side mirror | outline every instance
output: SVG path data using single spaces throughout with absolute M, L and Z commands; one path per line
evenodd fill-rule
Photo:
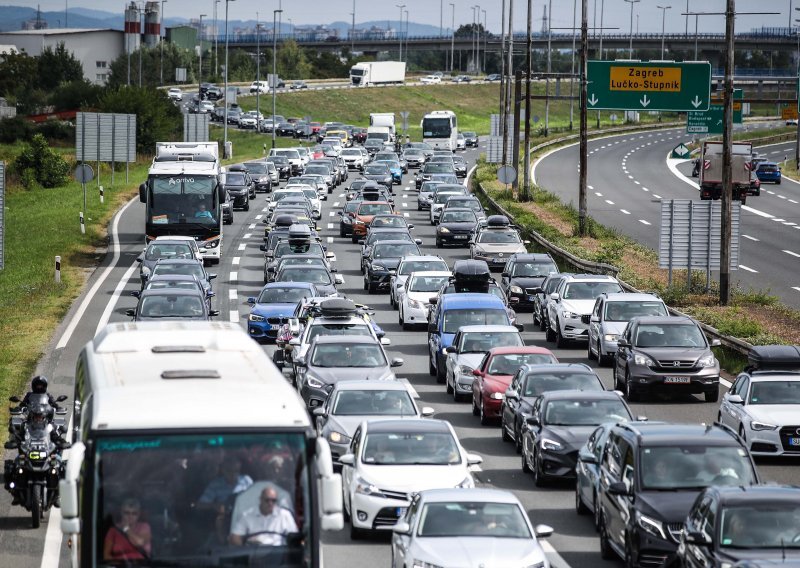
M 467 466 L 478 465 L 482 463 L 483 463 L 483 459 L 480 455 L 467 453 L 469 454 L 466 455 L 467 461 Z
M 131 290 L 130 295 L 134 297 L 139 298 L 141 292 L 139 291 L 132 291 Z
M 429 304 L 434 305 L 436 305 L 438 302 L 438 296 L 434 297 L 430 297 L 429 300 Z
M 458 350 L 456 346 L 453 345 L 446 347 L 444 350 L 445 353 L 458 353 Z
M 248 297 L 247 299 L 247 303 L 250 305 L 254 305 L 256 302 L 256 298 L 254 297 Z
M 259 246 L 259 250 L 263 252 L 267 252 L 268 250 L 267 245 L 263 244 Z
M 741 395 L 736 394 L 732 394 L 727 397 L 728 402 L 732 404 L 736 404 L 741 405 L 745 402 L 741 396 Z
M 629 495 L 630 491 L 624 482 L 620 481 L 611 482 L 608 487 L 608 493 L 612 495 Z
M 127 316 L 131 317 L 135 317 L 136 313 L 136 310 L 134 309 L 129 309 L 125 312 Z
M 526 423 L 530 426 L 540 426 L 541 423 L 539 418 L 535 416 L 531 416 L 526 419 Z
M 415 239 L 414 242 L 418 245 L 422 245 L 423 243 L 422 239 Z
M 510 278 L 510 273 L 509 273 L 505 271 L 501 273 L 501 277 L 504 278 Z
M 410 534 L 411 529 L 409 524 L 404 521 L 400 521 L 394 525 L 392 529 L 394 533 L 401 534 Z
M 294 337 L 289 341 L 289 345 L 296 347 L 299 347 L 301 343 L 299 338 L 298 337 Z
M 358 242 L 358 244 L 363 246 L 365 244 L 365 240 L 363 239 L 359 239 Z
M 508 303 L 512 305 L 514 305 L 519 304 L 520 300 L 518 297 L 512 297 L 508 299 Z
M 711 340 L 710 345 L 712 347 L 716 347 L 721 346 L 721 342 L 720 340 L 715 338 Z
M 326 259 L 334 261 L 336 260 L 336 256 L 335 253 L 331 252 L 326 252 L 325 257 Z
M 339 461 L 341 464 L 346 465 L 350 465 L 350 466 L 354 465 L 355 460 L 355 456 L 352 454 L 346 454 L 341 456 L 340 455 Z
M 141 183 L 139 186 L 139 198 L 141 203 L 146 203 L 147 199 L 146 198 L 146 183 Z
M 582 448 L 579 452 L 579 458 L 581 462 L 588 464 L 597 464 L 598 462 L 596 456 L 585 448 Z
M 429 323 L 428 326 L 428 333 L 436 333 L 438 330 L 436 323 Z
M 210 310 L 209 312 L 209 316 L 212 317 L 214 317 L 219 316 L 220 312 L 219 310 Z
M 326 412 L 324 408 L 322 407 L 318 407 L 314 409 L 313 408 L 312 414 L 315 416 L 322 417 L 326 416 Z
M 558 292 L 554 292 L 550 294 L 550 299 L 557 302 L 560 298 L 560 294 Z
M 136 259 L 136 261 L 140 263 L 143 262 L 144 258 L 144 256 L 143 255 L 139 255 Z
M 531 241 L 527 240 L 524 240 L 523 243 L 525 245 L 527 245 L 531 244 Z
M 504 393 L 506 398 L 509 399 L 518 400 L 519 396 L 517 391 L 514 389 L 509 388 Z
M 431 407 L 423 407 L 420 412 L 421 417 L 428 417 L 433 416 L 435 410 Z
M 524 331 L 524 325 L 522 324 L 515 324 L 515 328 L 519 331 L 521 332 Z
M 547 525 L 541 524 L 535 526 L 534 531 L 536 538 L 545 538 L 549 537 L 554 533 L 554 529 Z
M 387 346 L 391 345 L 391 341 L 390 339 L 385 337 L 381 337 L 380 340 L 381 345 L 386 346 Z
M 399 367 L 403 365 L 405 361 L 401 358 L 393 358 L 390 365 L 392 367 Z
M 340 285 L 344 284 L 344 280 L 343 276 L 339 274 L 335 274 L 334 276 L 334 280 L 335 284 Z
M 621 339 L 623 338 L 619 339 L 617 343 L 618 345 L 618 347 L 630 347 L 630 344 L 628 340 L 626 339 Z
M 68 397 L 65 395 L 60 395 L 55 399 L 57 403 L 58 402 L 62 402 L 66 400 L 67 400 Z
M 413 229 L 414 228 L 414 224 L 409 224 L 406 226 L 410 229 Z
M 484 376 L 484 372 L 478 369 L 474 369 L 472 373 L 474 377 L 482 377 Z
M 17 396 L 13 396 L 9 397 L 9 399 L 10 402 L 19 403 L 21 402 L 21 399 Z
M 711 544 L 708 540 L 703 533 L 696 531 L 690 531 L 686 533 L 685 538 L 687 543 L 696 545 L 701 546 L 708 546 Z
M 216 296 L 216 292 L 210 291 L 208 291 L 206 295 L 209 298 L 215 297 Z
M 212 280 L 217 278 L 217 274 L 215 273 L 209 273 L 208 276 L 208 280 Z

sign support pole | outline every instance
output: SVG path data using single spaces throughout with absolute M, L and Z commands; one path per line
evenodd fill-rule
M 587 80 L 588 36 L 588 0 L 581 0 L 582 7 L 581 34 L 580 75 L 580 123 L 579 190 L 579 236 L 585 236 L 587 232 L 586 220 L 587 214 L 587 175 L 588 153 L 588 130 L 587 101 L 588 97 Z
M 727 0 L 726 9 L 726 47 L 725 70 L 723 150 L 723 183 L 721 201 L 721 227 L 720 274 L 720 305 L 728 305 L 730 301 L 730 270 L 731 248 L 731 214 L 733 194 L 732 173 L 732 121 L 734 50 L 735 0 Z

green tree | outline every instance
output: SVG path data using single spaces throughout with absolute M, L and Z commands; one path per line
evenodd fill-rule
M 255 53 L 251 54 L 242 49 L 229 49 L 228 58 L 228 82 L 245 82 L 254 81 L 256 74 L 256 68 Z M 267 56 L 267 51 L 262 51 L 262 57 L 269 58 L 266 60 L 271 62 L 272 55 L 270 50 Z M 221 56 L 220 66 L 224 65 L 224 56 Z M 263 64 L 262 66 L 262 78 L 266 75 Z M 269 67 L 271 70 L 271 63 Z
M 54 90 L 50 97 L 50 103 L 55 111 L 79 109 L 87 109 L 96 107 L 100 100 L 104 92 L 104 87 L 93 84 L 86 80 L 79 80 L 62 84 Z
M 144 154 L 153 154 L 155 150 L 155 142 L 176 140 L 181 136 L 182 122 L 182 116 L 180 111 L 168 98 L 165 91 L 149 87 L 121 87 L 113 90 L 108 90 L 99 102 L 98 107 L 103 112 L 128 113 L 137 115 L 136 122 L 137 152 Z
M 191 51 L 183 49 L 166 42 L 163 47 L 163 58 L 161 47 L 149 48 L 145 46 L 131 53 L 130 58 L 125 52 L 111 63 L 109 70 L 108 87 L 115 88 L 128 85 L 128 67 L 130 62 L 130 86 L 139 86 L 139 60 L 141 54 L 142 86 L 159 86 L 161 82 L 161 72 L 163 60 L 163 74 L 164 84 L 175 84 L 175 68 L 187 68 L 187 82 L 196 82 L 198 58 Z M 210 58 L 206 52 L 203 59 L 204 81 L 208 76 L 210 65 Z
M 71 52 L 67 50 L 63 42 L 57 45 L 55 50 L 48 46 L 43 51 L 37 59 L 38 77 L 38 85 L 43 89 L 47 91 L 54 89 L 63 82 L 79 81 L 84 79 L 83 68 L 80 62 Z
M 305 50 L 301 49 L 294 40 L 288 40 L 283 43 L 277 53 L 277 66 L 278 74 L 281 78 L 290 79 L 301 79 L 311 77 L 312 66 L 306 57 Z
M 20 98 L 24 98 L 25 94 L 35 88 L 37 82 L 38 72 L 37 60 L 24 53 L 8 53 L 0 56 L 0 96 L 7 98 L 11 104 L 16 103 Z
M 349 69 L 355 61 L 349 59 L 343 63 L 335 53 L 329 52 L 324 52 L 308 49 L 306 51 L 306 60 L 310 65 L 309 75 L 300 78 L 312 77 L 320 79 L 344 77 L 349 75 Z
M 14 162 L 14 169 L 19 176 L 24 186 L 29 189 L 33 188 L 37 184 L 47 188 L 60 187 L 68 182 L 69 164 L 56 152 L 50 148 L 47 141 L 43 135 L 37 133 L 17 157 Z

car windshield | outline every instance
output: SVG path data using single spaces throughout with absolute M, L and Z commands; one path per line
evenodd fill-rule
M 302 256 L 300 257 L 291 257 L 282 259 L 279 269 L 290 266 L 303 266 L 323 268 L 327 268 L 325 260 L 321 257 L 313 256 Z
M 303 198 L 305 197 L 301 190 L 293 190 L 289 191 L 275 191 L 272 196 L 272 200 L 276 202 L 281 200 L 290 196 Z
M 388 216 L 386 217 L 378 217 L 374 218 L 371 224 L 371 227 L 406 227 L 407 225 L 403 217 L 395 216 Z
M 457 332 L 460 327 L 470 325 L 509 325 L 509 319 L 505 310 L 488 308 L 475 308 L 473 309 L 453 309 L 445 311 L 444 320 L 443 332 L 453 334 Z
M 367 244 L 370 245 L 381 241 L 392 240 L 397 240 L 413 242 L 413 240 L 409 233 L 405 231 L 376 231 L 370 233 L 367 240 Z
M 623 291 L 620 285 L 615 282 L 573 282 L 565 285 L 563 299 L 576 300 L 589 300 L 597 298 L 601 293 L 618 293 Z
M 484 353 L 495 347 L 523 346 L 522 338 L 518 332 L 470 332 L 462 334 L 460 353 Z
M 419 250 L 416 244 L 411 243 L 407 244 L 399 243 L 382 243 L 375 246 L 373 254 L 373 258 L 397 258 L 411 254 L 419 254 Z
M 452 198 L 448 201 L 447 208 L 455 207 L 462 208 L 468 208 L 474 211 L 482 211 L 482 207 L 479 201 L 472 199 L 466 199 Z
M 448 267 L 445 261 L 441 260 L 424 260 L 414 261 L 410 260 L 402 263 L 398 270 L 398 275 L 409 275 L 414 272 L 431 271 L 447 271 Z
M 245 164 L 246 169 L 247 167 L 248 172 L 258 174 L 263 174 L 267 173 L 267 167 L 265 163 L 257 163 L 249 162 Z
M 420 276 L 414 277 L 410 283 L 409 288 L 409 292 L 435 292 L 439 290 L 443 284 L 447 281 L 449 277 L 445 275 L 446 276 Z
M 159 295 L 157 296 L 147 296 L 142 299 L 138 314 L 142 317 L 155 318 L 198 317 L 203 315 L 203 299 L 198 295 L 192 295 L 170 296 Z
M 433 193 L 436 189 L 443 182 L 424 182 L 420 189 L 420 193 Z
M 552 371 L 554 372 L 529 373 L 526 378 L 522 394 L 526 397 L 537 397 L 547 392 L 569 390 L 575 390 L 596 391 L 605 390 L 598 377 L 594 373 L 567 371 Z
M 316 190 L 314 189 L 305 189 L 304 188 L 303 193 L 307 198 L 312 199 L 318 199 L 318 195 Z
M 190 246 L 185 244 L 173 244 L 159 243 L 148 246 L 145 253 L 145 260 L 156 260 L 166 258 L 182 258 L 189 259 L 194 258 L 194 254 Z
M 348 335 L 367 336 L 371 335 L 371 326 L 365 322 L 340 323 L 338 324 L 330 323 L 317 323 L 311 326 L 306 341 L 309 345 L 315 338 L 320 336 L 335 335 Z
M 549 354 L 527 353 L 523 354 L 499 354 L 494 356 L 489 363 L 487 373 L 491 375 L 512 375 L 516 373 L 521 366 L 528 364 L 542 364 L 557 363 L 556 357 Z
M 473 211 L 446 211 L 441 215 L 440 223 L 477 223 L 477 219 Z
M 469 138 L 473 138 L 477 137 L 477 136 L 476 132 L 466 131 L 463 133 L 465 137 Z
M 381 433 L 368 433 L 365 441 L 362 460 L 364 464 L 375 465 L 449 465 L 461 463 L 461 456 L 453 436 L 448 432 L 415 432 Z
M 194 281 L 184 280 L 174 281 L 176 280 L 150 280 L 146 286 L 146 289 L 150 290 L 155 289 L 161 289 L 172 288 L 196 290 L 202 292 L 198 282 Z
M 330 171 L 327 167 L 319 165 L 313 166 L 307 166 L 305 169 L 305 173 L 309 174 L 324 175 L 330 175 Z
M 770 548 L 783 550 L 800 548 L 800 539 L 798 539 L 798 519 L 800 519 L 800 506 L 795 502 L 778 503 L 770 501 L 751 506 L 741 506 L 727 507 L 723 509 L 719 525 L 721 529 L 719 545 L 723 548 L 742 549 L 763 549 Z
M 316 284 L 332 284 L 331 279 L 327 270 L 315 269 L 310 269 L 307 267 L 299 268 L 291 267 L 280 272 L 276 277 L 276 281 L 281 282 L 304 282 Z
M 433 174 L 448 174 L 453 172 L 453 167 L 452 163 L 429 163 L 424 166 L 424 173 Z
M 296 303 L 306 298 L 311 294 L 310 290 L 304 288 L 290 287 L 270 287 L 262 290 L 257 299 L 257 303 L 261 304 L 282 303 Z
M 417 414 L 410 395 L 407 391 L 383 390 L 343 390 L 338 393 L 334 402 L 332 414 L 338 416 L 416 416 Z
M 642 324 L 637 327 L 634 345 L 638 347 L 679 347 L 683 348 L 700 347 L 706 347 L 706 342 L 703 333 L 697 325 L 693 324 L 664 324 L 646 325 Z
M 456 194 L 448 192 L 444 193 L 445 192 L 437 192 L 434 202 L 437 204 L 441 204 L 445 203 L 445 202 Z
M 329 367 L 370 368 L 386 366 L 387 362 L 380 347 L 376 344 L 364 344 L 342 343 L 331 344 L 327 343 L 315 346 L 310 362 L 313 367 Z
M 528 262 L 518 261 L 513 264 L 511 272 L 511 277 L 544 277 L 550 274 L 559 271 L 553 262 Z
M 417 537 L 479 537 L 502 538 L 531 539 L 531 534 L 523 512 L 517 504 L 507 503 L 473 502 L 457 501 L 459 502 L 440 502 L 428 503 L 422 509 Z
M 344 149 L 341 154 L 343 156 L 361 156 L 361 152 L 359 149 L 355 149 L 349 148 L 351 149 Z
M 748 404 L 782 404 L 780 405 L 800 404 L 800 381 L 794 380 L 771 380 L 767 381 L 759 380 L 752 383 L 748 400 Z
M 521 239 L 516 231 L 508 230 L 487 230 L 479 233 L 477 240 L 478 243 L 498 244 L 517 243 L 521 243 Z
M 321 256 L 326 254 L 319 243 L 300 242 L 298 243 L 286 241 L 280 241 L 275 248 L 274 257 L 279 258 L 285 254 L 311 254 Z
M 544 414 L 544 423 L 553 426 L 594 426 L 609 422 L 626 422 L 633 419 L 622 400 L 553 400 L 547 404 Z
M 382 164 L 378 164 L 370 165 L 366 166 L 364 173 L 367 175 L 389 175 L 389 167 L 384 163 L 380 163 Z
M 683 489 L 700 490 L 711 485 L 730 486 L 750 486 L 756 481 L 745 448 L 738 446 L 713 447 L 693 445 L 646 447 L 641 450 L 641 476 L 643 488 L 651 490 L 676 490 Z
M 646 316 L 665 316 L 669 315 L 663 302 L 659 301 L 611 301 L 605 303 L 605 312 L 604 316 L 606 321 L 613 321 L 626 322 L 635 317 Z
M 206 275 L 203 268 L 199 263 L 187 263 L 173 264 L 157 263 L 154 268 L 152 274 L 154 275 L 162 275 L 175 274 L 195 276 L 200 280 L 206 280 Z
M 360 216 L 372 216 L 380 214 L 389 214 L 393 211 L 390 204 L 368 203 L 363 203 L 359 209 L 357 214 Z

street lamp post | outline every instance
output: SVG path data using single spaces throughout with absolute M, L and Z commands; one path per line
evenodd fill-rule
M 351 41 L 351 57 L 354 51 L 354 40 L 355 26 L 356 4 L 355 0 L 353 0 L 353 10 L 351 14 L 352 18 L 352 21 L 350 37 Z
M 633 24 L 634 8 L 634 4 L 640 2 L 642 0 L 624 0 L 625 2 L 630 3 L 631 7 L 630 18 L 630 33 L 629 38 L 630 36 L 629 47 L 629 58 L 633 58 L 633 50 L 632 46 L 633 38 Z
M 604 0 L 601 0 L 600 26 L 599 35 L 599 59 L 603 61 L 603 37 L 604 29 L 603 31 L 604 23 Z
M 214 0 L 213 13 L 214 52 L 214 76 L 218 78 L 218 42 L 217 19 L 217 4 L 222 0 Z
M 288 18 L 288 20 L 290 27 L 290 35 L 293 40 L 294 38 L 294 27 L 293 23 L 292 18 Z
M 225 0 L 225 58 L 224 81 L 224 85 L 225 89 L 224 94 L 224 139 L 223 154 L 225 158 L 229 158 L 228 153 L 228 117 L 229 101 L 227 100 L 228 94 L 228 73 L 229 67 L 228 46 L 229 42 L 228 37 L 228 21 L 229 3 L 236 0 Z
M 662 10 L 662 31 L 661 54 L 661 58 L 663 61 L 665 54 L 665 18 L 666 10 L 671 9 L 671 6 L 662 6 L 658 5 L 657 8 Z
M 409 24 L 409 12 L 408 10 L 404 10 L 405 18 L 406 18 L 405 37 L 405 42 L 406 60 L 408 60 L 408 40 L 409 30 L 408 32 Z
M 480 75 L 481 70 L 480 59 L 480 15 L 481 9 L 480 5 L 476 5 L 472 7 L 475 11 L 476 15 L 475 19 L 476 23 L 474 27 L 475 31 L 476 44 L 475 61 L 477 70 Z
M 198 86 L 198 91 L 199 91 L 201 80 L 202 82 L 202 55 L 203 51 L 202 28 L 202 21 L 203 17 L 206 17 L 206 14 L 200 14 L 199 20 L 199 28 L 198 37 L 199 51 Z
M 161 4 L 161 13 L 160 11 L 161 24 L 159 32 L 160 59 L 160 83 L 163 87 L 164 82 L 163 71 L 163 44 L 164 42 L 161 33 L 161 28 L 164 28 L 164 3 L 169 0 L 160 0 Z
M 260 52 L 260 42 L 261 28 L 262 26 L 260 22 L 259 12 L 257 12 L 256 29 L 256 36 L 257 52 L 256 56 L 257 64 L 257 75 L 256 80 L 257 84 L 256 95 L 256 111 L 257 121 L 261 120 L 260 109 L 260 92 L 261 88 L 260 73 L 260 61 L 261 57 Z M 258 129 L 258 121 L 256 128 Z
M 487 69 L 487 62 L 486 64 L 487 58 L 488 44 L 487 17 L 487 10 L 480 10 L 483 14 L 484 18 L 483 27 L 484 46 L 483 55 L 483 72 L 485 73 Z
M 399 51 L 399 55 L 398 59 L 402 62 L 402 31 L 403 9 L 407 6 L 404 4 L 400 5 L 394 5 L 399 8 L 399 25 L 398 29 Z
M 454 22 L 455 3 L 449 3 L 452 11 L 451 16 L 451 48 L 450 69 L 451 74 L 454 69 L 454 35 L 455 31 Z
M 440 32 L 439 37 L 443 37 L 443 0 L 440 0 Z
M 277 66 L 276 50 L 277 46 L 276 26 L 278 14 L 282 14 L 282 9 L 273 10 L 273 53 L 272 76 L 273 85 L 271 85 L 272 95 L 272 148 L 275 148 L 276 144 L 276 126 L 275 122 L 276 108 L 277 72 L 276 70 Z
M 139 50 L 139 55 L 138 60 L 139 68 L 138 75 L 139 75 L 138 79 L 139 87 L 142 88 L 142 51 L 143 45 L 140 39 Z M 144 7 L 143 2 L 138 9 L 138 13 L 140 25 L 140 29 L 144 30 L 145 27 L 142 19 L 144 16 Z

